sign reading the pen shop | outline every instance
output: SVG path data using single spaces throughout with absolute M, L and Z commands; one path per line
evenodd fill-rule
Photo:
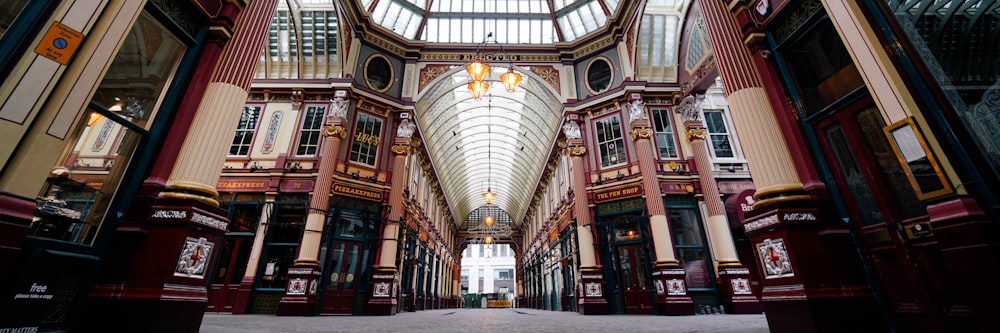
M 594 202 L 599 203 L 628 198 L 641 195 L 643 193 L 642 188 L 642 184 L 636 184 L 634 185 L 607 190 L 594 193 Z
M 64 65 L 68 64 L 73 55 L 74 55 L 84 36 L 83 34 L 59 22 L 54 22 L 36 47 L 35 52 L 40 55 Z
M 383 197 L 382 191 L 374 191 L 365 189 L 346 186 L 337 184 L 333 186 L 333 193 L 357 198 L 366 200 L 381 201 Z

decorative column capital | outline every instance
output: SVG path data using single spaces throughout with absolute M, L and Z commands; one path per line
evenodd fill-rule
M 635 127 L 630 131 L 630 135 L 634 142 L 635 141 L 644 140 L 648 140 L 652 136 L 652 132 L 651 128 L 647 127 Z
M 705 142 L 706 138 L 706 129 L 703 127 L 693 127 L 687 129 L 688 143 L 700 140 Z
M 325 126 L 323 133 L 325 136 L 334 137 L 341 139 L 345 139 L 347 134 L 345 129 L 343 125 L 339 124 L 335 124 L 333 125 Z
M 396 155 L 404 156 L 408 155 L 410 151 L 410 147 L 407 145 L 400 144 L 396 144 L 391 147 L 391 151 Z
M 581 157 L 586 154 L 586 147 L 585 147 L 581 145 L 572 145 L 567 148 L 567 153 L 572 157 Z

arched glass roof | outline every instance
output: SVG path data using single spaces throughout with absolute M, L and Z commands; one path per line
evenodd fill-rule
M 430 0 L 358 0 L 370 14 L 373 22 L 408 39 L 439 43 L 479 43 L 487 33 L 494 32 L 499 43 L 535 44 L 548 44 L 575 40 L 605 26 L 609 19 L 619 8 L 620 0 Z
M 497 80 L 508 69 L 497 65 L 488 81 L 493 82 L 488 95 L 479 101 L 473 100 L 466 86 L 470 79 L 464 68 L 454 70 L 453 74 L 441 80 L 421 97 L 417 105 L 417 118 L 423 138 L 454 216 L 462 218 L 485 203 L 482 194 L 488 189 L 498 195 L 492 203 L 516 218 L 522 217 L 534 192 L 540 172 L 544 166 L 561 119 L 561 105 L 548 89 L 537 80 L 526 77 L 521 86 L 513 93 L 507 92 Z

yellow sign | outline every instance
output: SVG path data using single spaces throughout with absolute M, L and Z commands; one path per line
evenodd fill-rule
M 349 187 L 341 185 L 334 185 L 333 192 L 338 194 L 342 194 L 362 199 L 372 200 L 379 201 L 382 199 L 382 192 L 376 191 L 372 191 L 356 188 Z
M 594 202 L 598 203 L 621 199 L 637 196 L 642 194 L 642 184 L 637 184 L 635 185 L 598 192 L 594 194 Z
M 35 49 L 36 53 L 64 65 L 67 64 L 74 54 L 84 36 L 82 33 L 76 31 L 69 27 L 58 22 L 53 22 L 53 24 Z

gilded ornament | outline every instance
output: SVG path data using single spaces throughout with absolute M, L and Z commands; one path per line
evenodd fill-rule
M 410 147 L 406 145 L 400 145 L 393 145 L 391 148 L 392 152 L 397 155 L 406 155 L 409 153 Z
M 567 150 L 570 156 L 581 156 L 585 155 L 586 151 L 585 147 L 581 145 L 572 145 L 574 146 L 570 146 Z
M 333 125 L 324 127 L 324 136 L 335 136 L 343 140 L 346 136 L 346 131 L 342 125 Z
M 649 139 L 652 135 L 652 130 L 648 127 L 638 127 L 633 129 L 630 133 L 631 136 L 633 140 L 645 139 Z
M 688 142 L 692 142 L 696 140 L 702 140 L 702 141 L 706 140 L 706 132 L 705 128 L 701 127 L 691 128 L 687 129 Z

